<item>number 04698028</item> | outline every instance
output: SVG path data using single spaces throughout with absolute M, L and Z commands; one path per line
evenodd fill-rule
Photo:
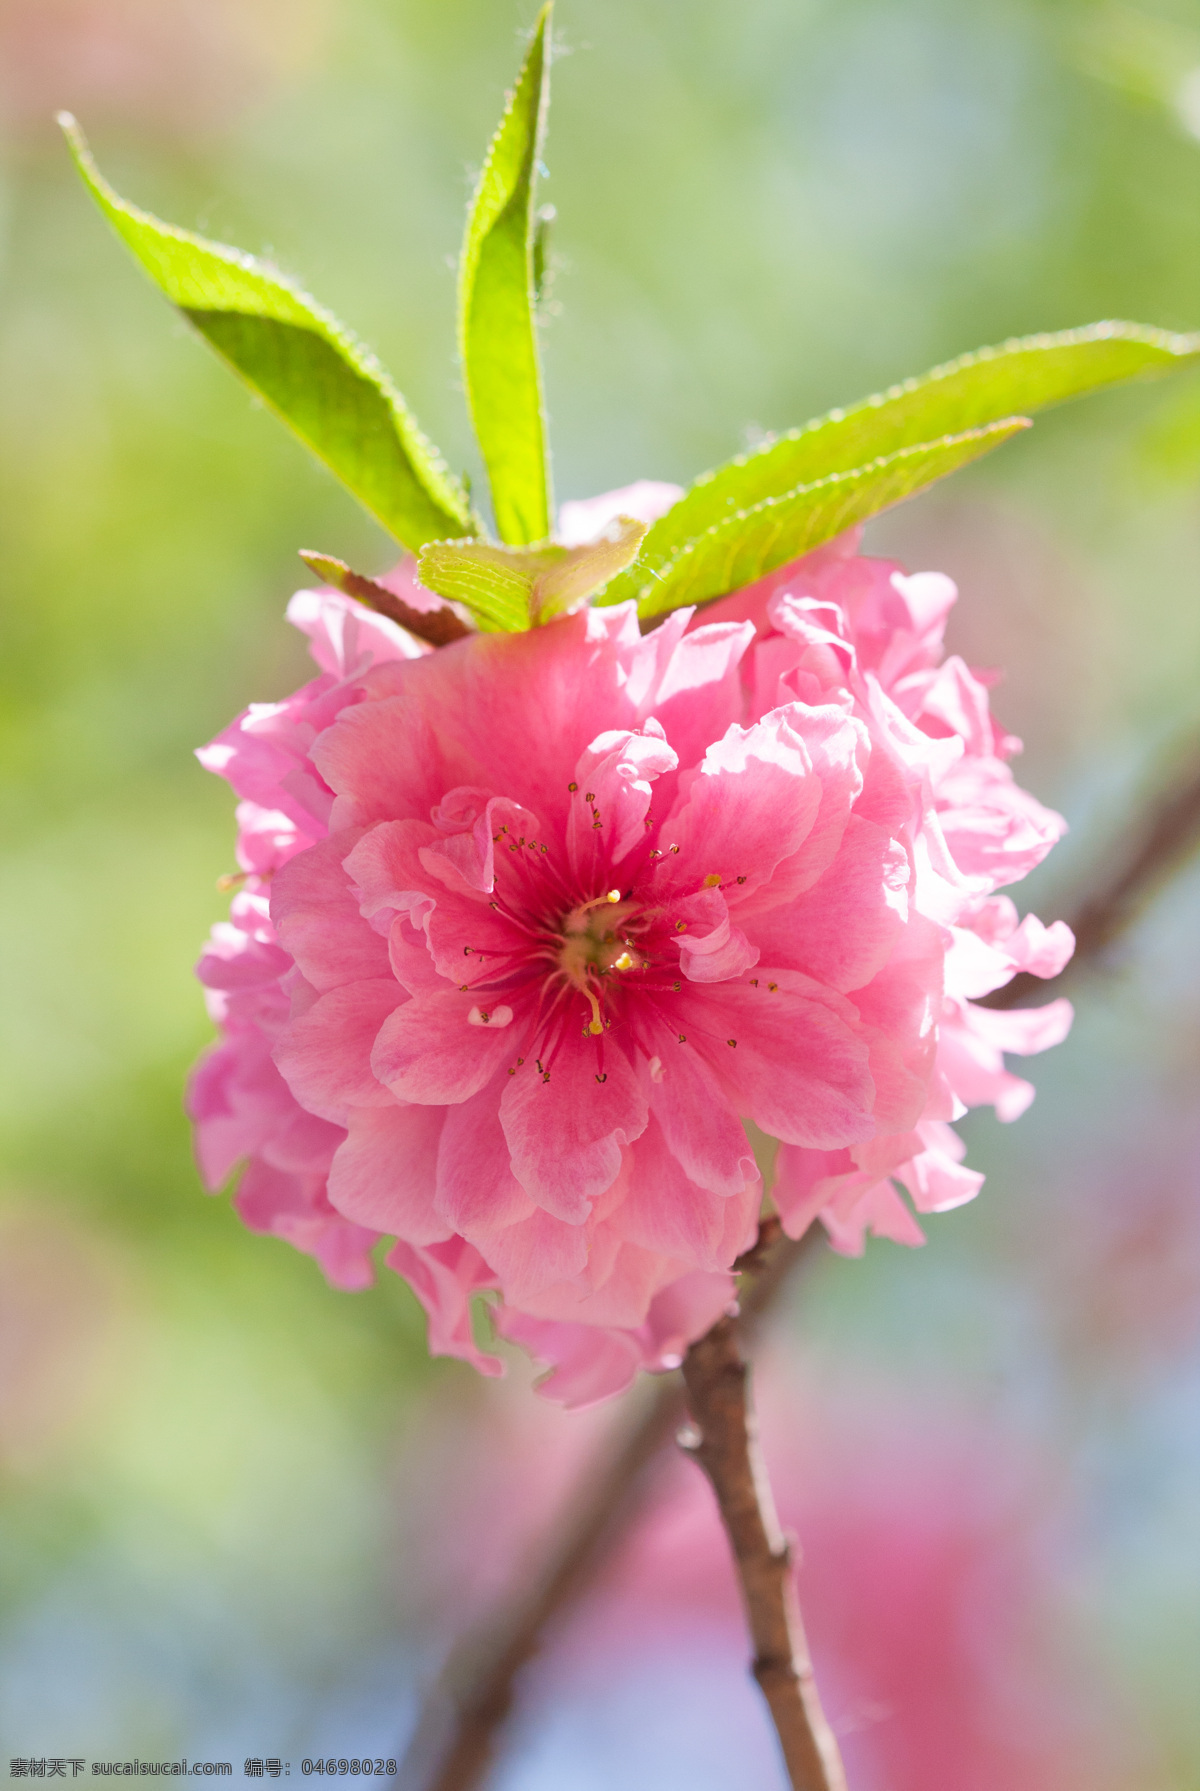
M 396 1759 L 370 1758 L 331 1758 L 305 1759 L 301 1761 L 301 1771 L 305 1776 L 316 1774 L 327 1776 L 379 1776 L 394 1777 L 397 1771 Z

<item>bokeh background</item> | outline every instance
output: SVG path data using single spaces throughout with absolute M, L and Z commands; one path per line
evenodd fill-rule
M 74 108 L 118 187 L 164 216 L 277 258 L 375 346 L 455 465 L 474 465 L 453 359 L 453 266 L 465 198 L 534 10 L 527 0 L 0 0 L 0 383 L 3 1045 L 0 1066 L 0 1755 L 219 1758 L 396 1753 L 449 1638 L 511 1578 L 618 1412 L 569 1417 L 540 1405 L 519 1362 L 502 1387 L 425 1356 L 421 1313 L 394 1276 L 357 1297 L 328 1290 L 312 1262 L 245 1230 L 197 1184 L 179 1099 L 209 1031 L 190 967 L 233 859 L 230 797 L 189 755 L 250 700 L 278 697 L 307 675 L 301 644 L 281 622 L 303 544 L 381 570 L 386 540 L 175 320 L 87 203 L 50 119 Z M 1180 874 L 1110 961 L 1080 981 L 1072 1040 L 1031 1067 L 1040 1098 L 1016 1127 L 969 1121 L 971 1160 L 990 1177 L 976 1205 L 933 1220 L 922 1252 L 876 1243 L 860 1263 L 821 1257 L 780 1317 L 762 1392 L 781 1502 L 806 1551 L 802 1585 L 821 1676 L 860 1791 L 1188 1791 L 1200 1784 L 1200 1107 L 1200 872 Z M 1162 0 L 1141 10 L 1077 0 L 562 0 L 549 160 L 556 280 L 544 341 L 561 498 L 649 477 L 683 480 L 755 439 L 986 341 L 1118 315 L 1176 328 L 1200 327 L 1200 6 Z M 870 544 L 960 581 L 953 644 L 974 663 L 1008 667 L 999 713 L 1027 742 L 1022 779 L 1070 818 L 1072 836 L 1021 894 L 1050 919 L 1105 863 L 1171 744 L 1200 726 L 1200 385 L 1195 375 L 1070 406 L 984 464 L 873 526 Z M 530 1675 L 495 1783 L 505 1791 L 692 1791 L 783 1783 L 744 1666 L 734 1598 L 699 1478 L 684 1463 L 664 1476 L 651 1520 Z

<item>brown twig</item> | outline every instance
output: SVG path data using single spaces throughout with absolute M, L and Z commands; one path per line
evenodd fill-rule
M 797 1599 L 791 1548 L 780 1528 L 760 1449 L 749 1384 L 749 1370 L 739 1348 L 737 1319 L 723 1318 L 689 1348 L 682 1367 L 693 1424 L 679 1438 L 680 1446 L 696 1461 L 710 1480 L 734 1557 L 754 1648 L 753 1673 L 768 1705 L 794 1791 L 847 1791 L 837 1743 L 820 1704 Z
M 568 1517 L 531 1589 L 455 1648 L 427 1701 L 400 1766 L 398 1782 L 406 1791 L 469 1791 L 482 1783 L 492 1762 L 496 1741 L 511 1709 L 519 1673 L 539 1651 L 546 1633 L 579 1599 L 650 1493 L 654 1468 L 687 1415 L 684 1388 L 678 1374 L 661 1378 L 632 1420 L 622 1443 L 585 1474 L 582 1498 L 568 1505 Z M 815 1231 L 798 1242 L 782 1237 L 777 1221 L 767 1220 L 755 1248 L 738 1261 L 745 1278 L 741 1295 L 742 1330 L 752 1332 L 770 1308 L 797 1263 L 818 1245 Z
M 1083 968 L 1091 963 L 1132 926 L 1164 883 L 1200 846 L 1200 745 L 1193 735 L 1171 755 L 1171 767 L 1157 789 L 1144 798 L 1144 818 L 1127 829 L 1108 858 L 1110 866 L 1092 891 L 1080 901 L 1068 919 L 1076 938 L 1076 952 L 1059 977 L 1047 981 L 1023 972 L 983 1000 L 981 1005 L 1000 1010 L 1023 1005 L 1032 997 L 1041 997 L 1049 986 L 1056 990 Z
M 452 607 L 443 604 L 427 611 L 417 610 L 377 581 L 354 571 L 340 559 L 311 550 L 300 550 L 299 556 L 318 577 L 396 623 L 418 638 L 435 647 L 445 646 L 465 637 L 471 632 Z

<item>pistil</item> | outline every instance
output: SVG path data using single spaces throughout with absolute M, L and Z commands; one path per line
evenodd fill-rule
M 601 1006 L 602 978 L 613 972 L 626 972 L 640 967 L 640 961 L 623 931 L 636 912 L 633 904 L 623 903 L 620 889 L 611 890 L 570 910 L 561 922 L 556 955 L 558 968 L 568 984 L 585 997 L 591 1010 L 591 1017 L 584 1029 L 590 1036 L 600 1036 L 606 1028 Z

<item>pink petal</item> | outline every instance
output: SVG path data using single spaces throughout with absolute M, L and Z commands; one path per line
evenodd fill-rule
M 739 977 L 757 964 L 761 955 L 760 945 L 751 944 L 742 928 L 733 926 L 727 912 L 707 931 L 690 928 L 679 940 L 680 965 L 685 977 L 694 982 L 711 983 Z
M 750 895 L 769 879 L 780 861 L 796 851 L 811 830 L 820 805 L 821 788 L 806 747 L 788 711 L 778 711 L 749 730 L 734 726 L 709 749 L 698 774 L 659 832 L 667 852 L 658 865 L 660 882 L 671 886 L 685 877 L 694 889 L 698 872 L 718 878 L 729 900 Z
M 585 1325 L 545 1321 L 502 1307 L 496 1312 L 496 1328 L 505 1338 L 526 1348 L 538 1360 L 552 1365 L 549 1373 L 537 1384 L 537 1392 L 571 1410 L 581 1410 L 618 1394 L 631 1385 L 641 1365 L 643 1352 L 638 1340 L 629 1333 Z
M 500 1089 L 494 1080 L 466 1101 L 447 1110 L 439 1151 L 437 1209 L 451 1226 L 485 1250 L 492 1235 L 531 1216 L 538 1210 L 512 1174 L 508 1145 L 499 1118 Z
M 330 1283 L 352 1292 L 371 1285 L 375 1276 L 369 1253 L 377 1240 L 377 1234 L 350 1223 L 330 1207 L 324 1193 L 324 1177 L 295 1176 L 257 1160 L 248 1166 L 233 1203 L 248 1229 L 282 1238 L 296 1248 L 316 1258 Z
M 728 1269 L 734 1257 L 720 1255 L 727 1246 L 728 1210 L 731 1201 L 692 1180 L 671 1150 L 653 1113 L 645 1131 L 630 1149 L 624 1198 L 605 1223 L 616 1228 L 623 1239 L 648 1251 L 686 1263 L 698 1270 Z M 758 1210 L 762 1189 L 752 1157 L 748 1172 L 734 1199 L 741 1210 L 741 1222 L 734 1225 L 733 1254 Z
M 1032 1009 L 994 1010 L 973 1006 L 969 1009 L 969 1026 L 974 1035 L 1001 1051 L 1025 1055 L 1036 1054 L 1059 1044 L 1067 1037 L 1072 1024 L 1074 1011 L 1071 1003 L 1064 997 Z
M 648 1358 L 645 1366 L 667 1368 L 675 1366 L 691 1343 L 709 1330 L 731 1307 L 736 1296 L 733 1278 L 727 1274 L 693 1273 L 681 1277 L 662 1289 L 652 1301 L 642 1333 Z
M 753 1153 L 737 1114 L 732 1110 L 720 1081 L 697 1052 L 678 1048 L 676 1035 L 661 1029 L 652 1036 L 659 1051 L 658 1070 L 649 1087 L 649 1103 L 671 1150 L 686 1175 L 694 1182 L 723 1196 L 738 1194 L 757 1173 Z
M 641 701 L 642 712 L 656 717 L 685 766 L 701 762 L 710 743 L 724 734 L 730 726 L 742 720 L 743 701 L 740 665 L 754 637 L 751 623 L 709 623 L 685 633 L 663 657 L 658 673 Z M 667 634 L 665 625 L 646 638 L 646 646 Z
M 881 827 L 852 815 L 833 863 L 817 883 L 787 906 L 760 916 L 751 931 L 765 961 L 793 966 L 833 989 L 850 992 L 866 985 L 885 964 L 907 919 L 910 866 L 904 848 Z
M 591 1201 L 613 1182 L 621 1167 L 621 1149 L 644 1131 L 648 1115 L 647 1099 L 624 1053 L 612 1041 L 574 1038 L 568 1029 L 543 1072 L 529 1061 L 510 1079 L 501 1102 L 501 1118 L 517 1178 L 540 1207 L 571 1223 L 581 1223 L 588 1216 Z
M 560 508 L 556 539 L 566 546 L 583 545 L 596 540 L 611 523 L 624 515 L 650 524 L 670 509 L 683 494 L 683 487 L 661 481 L 639 480 L 632 484 L 589 499 L 565 501 Z
M 588 1239 L 584 1227 L 567 1223 L 531 1205 L 528 1215 L 498 1229 L 488 1228 L 484 1247 L 488 1262 L 496 1272 L 509 1305 L 535 1311 L 550 1288 L 583 1276 L 588 1264 Z
M 407 913 L 415 900 L 421 900 L 429 882 L 419 855 L 421 848 L 440 837 L 435 827 L 427 821 L 406 820 L 381 823 L 367 830 L 343 859 L 345 875 L 353 889 L 361 915 L 369 920 L 381 915 L 388 917 L 393 911 Z
M 293 966 L 289 954 L 278 945 L 252 936 L 235 926 L 220 922 L 213 926 L 205 950 L 196 967 L 197 978 L 208 987 L 230 991 L 276 981 Z
M 271 915 L 283 944 L 312 985 L 322 990 L 348 983 L 383 978 L 389 974 L 386 943 L 363 918 L 342 863 L 359 838 L 354 833 L 336 835 L 314 845 L 285 864 L 272 882 Z
M 470 1300 L 474 1293 L 495 1287 L 495 1277 L 473 1247 L 456 1238 L 445 1243 L 419 1249 L 400 1241 L 387 1255 L 387 1264 L 406 1279 L 428 1314 L 428 1346 L 431 1354 L 451 1356 L 465 1361 L 487 1376 L 499 1376 L 505 1372 L 499 1358 L 482 1352 L 475 1344 L 472 1333 Z
M 944 1153 L 935 1149 L 925 1149 L 897 1171 L 898 1178 L 908 1190 L 918 1211 L 923 1213 L 948 1211 L 973 1199 L 982 1186 L 985 1178 L 981 1173 L 970 1170 Z
M 420 657 L 430 649 L 387 618 L 339 592 L 325 587 L 296 592 L 287 606 L 287 619 L 310 638 L 312 655 L 322 669 L 342 679 L 369 664 Z
M 344 985 L 329 991 L 294 1019 L 275 1047 L 274 1059 L 296 1098 L 310 1111 L 343 1126 L 350 1108 L 391 1105 L 392 1099 L 371 1070 L 371 1053 L 382 1023 L 407 998 L 392 977 Z
M 789 1142 L 825 1149 L 864 1140 L 875 1130 L 871 1115 L 874 1093 L 866 1046 L 827 1002 L 809 997 L 823 993 L 797 974 L 784 970 L 769 972 L 759 969 L 756 985 L 721 983 L 700 991 L 689 986 L 675 1000 L 688 1047 L 698 1051 L 732 1095 L 739 1109 L 770 1135 Z M 672 1073 L 673 1058 L 663 1058 L 664 1077 Z
M 372 1071 L 399 1101 L 440 1105 L 464 1101 L 479 1091 L 506 1064 L 517 1057 L 519 1030 L 508 1024 L 472 1025 L 470 1015 L 479 1009 L 478 999 L 469 993 L 446 989 L 413 997 L 382 1024 L 372 1055 Z M 511 1021 L 511 1009 L 497 1008 L 497 1015 L 507 1012 Z
M 660 735 L 612 729 L 593 740 L 576 763 L 573 781 L 577 786 L 569 804 L 568 847 L 573 868 L 583 884 L 589 884 L 602 866 L 618 863 L 643 842 L 654 780 L 677 767 L 677 755 Z
M 435 1209 L 437 1155 L 444 1115 L 440 1110 L 421 1106 L 390 1106 L 383 1109 L 363 1109 L 350 1114 L 347 1138 L 337 1151 L 329 1176 L 329 1198 L 334 1207 L 354 1222 L 421 1246 L 451 1238 L 452 1229 Z

